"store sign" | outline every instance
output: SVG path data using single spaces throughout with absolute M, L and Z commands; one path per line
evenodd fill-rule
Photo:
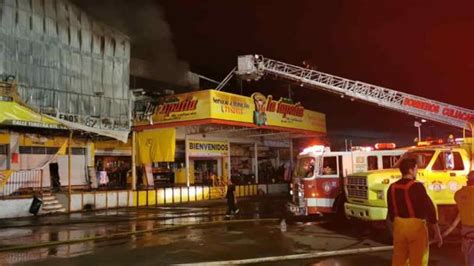
M 89 127 L 98 129 L 117 130 L 129 131 L 129 126 L 127 122 L 122 122 L 109 118 L 101 118 L 89 116 L 81 116 L 76 114 L 58 113 L 57 117 L 59 120 L 63 120 L 69 122 L 81 124 Z
M 452 118 L 464 121 L 468 121 L 474 118 L 474 113 L 470 113 L 463 110 L 454 109 L 448 106 L 444 106 L 440 104 L 436 103 L 432 103 L 417 99 L 414 99 L 409 97 L 405 97 L 403 101 L 403 105 L 412 108 L 444 116 L 448 118 Z
M 288 128 L 320 132 L 326 132 L 326 123 L 324 114 L 304 109 L 301 103 L 294 103 L 290 100 L 285 98 L 274 100 L 272 96 L 265 96 L 260 93 L 255 93 L 250 97 L 212 90 L 201 91 L 170 96 L 165 98 L 161 103 L 147 103 L 145 110 L 134 114 L 135 119 L 134 126 L 142 126 L 160 124 L 171 122 L 180 122 L 204 119 L 212 119 L 230 121 L 238 123 L 246 123 L 251 125 Z
M 272 113 L 281 114 L 281 118 L 284 119 L 289 118 L 289 116 L 299 117 L 300 118 L 304 117 L 304 108 L 299 102 L 295 104 L 289 99 L 282 98 L 278 101 L 273 100 L 273 97 L 270 95 L 266 97 L 260 93 L 254 93 L 251 97 L 254 103 L 255 107 L 253 115 L 253 123 L 259 126 L 268 125 L 269 123 L 267 116 L 268 113 Z
M 199 100 L 193 97 L 189 97 L 187 98 L 182 99 L 176 98 L 172 99 L 172 101 L 164 103 L 165 104 L 160 105 L 158 109 L 156 110 L 156 114 L 161 115 L 165 115 L 163 116 L 168 117 L 172 114 L 177 113 L 189 112 L 192 111 L 196 111 L 198 102 Z
M 65 129 L 65 127 L 58 124 L 51 124 L 38 122 L 32 121 L 12 120 L 8 120 L 4 122 L 4 124 L 9 125 L 15 126 L 30 127 L 40 128 L 55 129 Z
M 227 156 L 229 152 L 229 144 L 228 142 L 218 141 L 209 141 L 193 140 L 189 140 L 187 144 L 187 152 L 188 150 L 190 156 Z

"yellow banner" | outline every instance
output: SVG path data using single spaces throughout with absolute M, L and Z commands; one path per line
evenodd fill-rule
M 192 156 L 227 156 L 229 152 L 229 142 L 219 141 L 196 140 L 189 140 L 187 146 L 189 155 Z
M 137 133 L 138 155 L 138 164 L 149 164 L 153 162 L 173 162 L 175 157 L 176 137 L 176 128 L 164 128 L 160 129 L 147 130 Z
M 151 119 L 153 124 L 163 124 L 171 122 L 180 122 L 207 119 L 216 119 L 251 125 L 287 128 L 290 129 L 312 131 L 318 133 L 326 133 L 326 119 L 324 114 L 304 109 L 300 103 L 295 103 L 288 99 L 283 98 L 276 100 L 271 96 L 265 96 L 259 93 L 255 93 L 250 97 L 212 90 L 205 91 L 201 91 L 170 96 L 165 98 L 161 104 L 149 107 L 141 117 L 135 117 L 135 126 L 143 126 L 150 125 Z
M 8 180 L 12 172 L 11 170 L 0 170 L 0 189 L 2 189 L 4 187 Z
M 49 128 L 56 129 L 62 129 L 66 128 L 59 123 L 30 109 L 15 102 L 0 101 L 0 124 L 7 125 L 19 126 L 32 127 Z

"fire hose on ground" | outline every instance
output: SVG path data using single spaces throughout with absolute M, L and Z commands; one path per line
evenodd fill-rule
M 6 247 L 0 248 L 0 252 L 17 251 L 48 247 L 92 241 L 101 240 L 107 240 L 126 237 L 139 234 L 162 232 L 175 230 L 190 227 L 200 227 L 212 225 L 219 225 L 245 223 L 260 222 L 277 222 L 281 220 L 277 218 L 265 218 L 262 219 L 228 220 L 185 224 L 169 226 L 158 228 L 105 235 L 99 236 L 76 239 L 60 241 L 55 241 L 25 245 L 8 246 Z M 278 256 L 255 258 L 236 260 L 220 261 L 206 262 L 187 264 L 177 264 L 180 265 L 222 265 L 245 264 L 271 262 L 289 260 L 300 260 L 338 256 L 363 254 L 393 250 L 393 246 L 380 246 L 378 247 L 359 248 L 329 251 L 313 252 L 307 253 Z M 450 227 L 443 233 L 443 237 L 445 237 L 453 231 L 459 221 L 456 219 Z
M 362 248 L 346 249 L 342 250 L 328 251 L 319 251 L 306 253 L 276 256 L 255 258 L 236 260 L 217 261 L 183 264 L 174 264 L 177 265 L 185 266 L 192 265 L 226 265 L 249 264 L 262 263 L 282 261 L 289 260 L 300 260 L 321 258 L 338 256 L 355 255 L 372 253 L 393 250 L 393 245 L 385 246 Z M 457 226 L 459 222 L 458 217 L 442 234 L 443 239 L 450 234 Z M 430 241 L 430 245 L 436 243 L 435 241 Z

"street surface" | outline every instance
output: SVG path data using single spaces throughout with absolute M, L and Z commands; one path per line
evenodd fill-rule
M 384 232 L 370 229 L 346 223 L 334 224 L 327 218 L 316 217 L 297 219 L 287 217 L 287 232 L 282 232 L 279 221 L 221 224 L 182 228 L 161 232 L 151 232 L 111 239 L 105 239 L 24 250 L 0 252 L 0 265 L 141 265 L 163 265 L 179 263 L 192 263 L 286 255 L 311 252 L 383 246 Z M 226 208 L 224 201 L 213 201 L 180 206 L 168 207 L 110 210 L 75 214 L 0 221 L 0 248 L 19 245 L 27 245 L 84 238 L 151 229 L 180 224 L 227 220 L 224 215 Z M 335 265 L 390 265 L 391 251 L 375 253 L 297 261 L 287 261 L 258 264 L 260 265 L 316 265 L 320 266 Z M 284 217 L 285 199 L 280 198 L 245 199 L 238 204 L 242 212 L 231 220 L 247 219 L 278 218 Z M 432 246 L 431 250 L 430 265 L 462 265 L 462 256 L 457 239 L 452 236 L 441 249 Z

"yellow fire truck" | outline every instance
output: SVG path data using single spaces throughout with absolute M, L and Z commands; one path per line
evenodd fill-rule
M 409 149 L 401 158 L 413 158 L 417 160 L 419 169 L 417 179 L 425 185 L 429 195 L 437 206 L 439 218 L 441 224 L 446 224 L 452 221 L 456 211 L 454 199 L 454 193 L 459 189 L 466 184 L 466 177 L 471 169 L 471 149 L 472 139 L 458 139 L 455 143 L 445 144 L 423 144 Z M 347 201 L 345 204 L 345 212 L 348 217 L 369 221 L 381 221 L 386 219 L 387 211 L 386 196 L 389 185 L 397 180 L 401 175 L 397 164 L 393 169 L 377 170 L 364 173 L 356 173 L 347 177 L 345 183 L 345 190 L 347 197 Z

